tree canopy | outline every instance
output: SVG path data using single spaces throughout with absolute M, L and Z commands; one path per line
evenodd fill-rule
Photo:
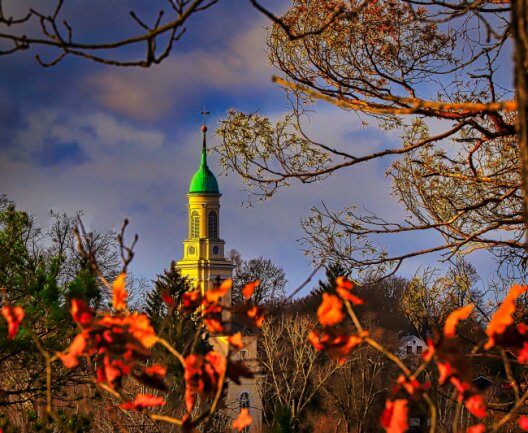
M 440 253 L 445 260 L 480 249 L 491 250 L 501 264 L 517 266 L 526 264 L 525 223 L 523 215 L 523 169 L 516 127 L 519 120 L 512 81 L 504 72 L 513 72 L 503 60 L 511 51 L 511 12 L 509 3 L 486 2 L 471 6 L 444 2 L 379 0 L 367 3 L 330 3 L 345 10 L 319 32 L 334 10 L 328 3 L 296 0 L 282 18 L 303 38 L 293 38 L 278 23 L 271 27 L 268 36 L 269 59 L 283 74 L 274 80 L 286 88 L 291 105 L 291 112 L 274 124 L 262 114 L 231 111 L 218 130 L 223 142 L 216 150 L 225 169 L 240 174 L 249 185 L 251 194 L 266 198 L 295 180 L 305 183 L 320 181 L 337 171 L 380 158 L 391 157 L 393 161 L 386 172 L 392 181 L 394 197 L 403 205 L 406 215 L 404 221 L 392 220 L 388 216 L 359 212 L 355 203 L 339 212 L 325 207 L 317 208 L 303 222 L 306 251 L 324 259 L 344 263 L 359 270 L 383 269 L 385 273 L 394 273 L 405 259 L 433 252 Z M 304 124 L 316 100 L 327 101 L 356 114 L 364 121 L 375 121 L 383 129 L 402 138 L 400 145 L 361 154 L 351 145 L 344 148 L 313 140 L 305 131 Z M 430 231 L 440 233 L 440 242 L 423 249 L 393 253 L 378 245 L 378 239 L 395 234 Z

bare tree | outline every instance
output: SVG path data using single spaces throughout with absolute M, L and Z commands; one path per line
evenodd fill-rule
M 333 376 L 324 386 L 324 392 L 339 411 L 346 432 L 352 432 L 363 433 L 375 429 L 378 423 L 378 416 L 382 401 L 388 391 L 386 387 L 388 368 L 387 370 L 388 360 L 368 346 L 363 346 L 356 349 L 348 360 L 338 368 Z
M 110 65 L 147 67 L 161 62 L 168 57 L 174 45 L 184 34 L 188 23 L 194 15 L 211 7 L 220 0 L 173 0 L 159 1 L 151 5 L 151 10 L 144 18 L 139 12 L 132 10 L 129 13 L 130 20 L 135 24 L 136 29 L 105 40 L 97 41 L 97 37 L 83 35 L 83 31 L 75 32 L 76 27 L 80 27 L 82 17 L 72 13 L 68 0 L 59 0 L 47 2 L 30 2 L 25 10 L 18 10 L 13 14 L 7 13 L 10 3 L 3 0 L 0 4 L 0 55 L 8 55 L 16 52 L 39 47 L 43 51 L 52 49 L 52 56 L 45 60 L 40 53 L 34 57 L 41 66 L 53 66 L 68 56 L 75 56 Z M 115 16 L 117 20 L 120 15 L 107 2 L 100 5 L 102 13 L 108 17 Z M 143 47 L 142 57 L 130 58 L 130 47 Z M 115 28 L 123 27 L 122 23 L 116 23 Z
M 259 352 L 258 359 L 263 371 L 263 376 L 259 384 L 262 400 L 265 404 L 265 414 L 270 424 L 279 412 L 286 411 L 293 426 L 298 425 L 305 410 L 337 368 L 338 364 L 334 362 L 323 362 L 323 355 L 314 349 L 307 339 L 308 330 L 316 324 L 312 319 L 299 315 L 282 315 L 272 320 L 265 321 L 259 339 Z
M 239 304 L 243 302 L 242 288 L 248 283 L 258 280 L 261 282 L 256 288 L 252 296 L 252 301 L 257 304 L 262 304 L 272 302 L 277 302 L 283 299 L 285 295 L 286 276 L 284 270 L 273 263 L 270 259 L 266 259 L 262 256 L 245 261 L 237 250 L 230 250 L 227 255 L 228 258 L 234 266 L 233 275 L 232 300 L 234 304 Z

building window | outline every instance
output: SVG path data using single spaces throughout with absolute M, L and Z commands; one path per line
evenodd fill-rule
M 218 215 L 216 211 L 210 211 L 208 215 L 208 237 L 212 239 L 217 239 L 218 237 Z
M 199 236 L 199 215 L 197 211 L 193 211 L 191 214 L 191 218 L 190 237 L 193 238 L 198 238 Z
M 250 407 L 250 396 L 248 392 L 242 392 L 239 397 L 239 409 L 243 409 L 244 408 L 249 409 Z
M 417 346 L 417 354 L 421 354 L 422 352 L 422 346 Z
M 411 354 L 413 353 L 412 350 L 412 346 L 408 346 L 406 347 L 407 351 L 407 354 Z
M 242 392 L 239 397 L 239 411 L 243 409 L 246 409 L 250 410 L 250 394 L 247 392 Z M 247 427 L 242 430 L 242 433 L 247 433 L 250 431 L 250 427 Z

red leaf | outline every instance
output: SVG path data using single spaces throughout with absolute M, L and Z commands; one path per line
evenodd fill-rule
M 526 416 L 520 416 L 519 421 L 519 427 L 524 430 L 527 431 L 528 431 L 528 417 Z
M 246 312 L 247 316 L 254 321 L 255 325 L 259 328 L 261 328 L 264 320 L 265 319 L 264 314 L 262 310 L 256 306 L 254 306 Z
M 462 381 L 458 378 L 454 376 L 450 378 L 450 381 L 457 390 L 459 393 L 459 399 L 461 396 L 462 398 L 465 393 L 471 389 L 471 385 L 468 383 L 464 381 Z
M 260 280 L 258 279 L 253 282 L 246 284 L 242 290 L 242 293 L 245 299 L 249 299 L 252 295 L 257 286 L 260 284 Z
M 164 406 L 166 402 L 162 397 L 158 397 L 148 394 L 138 394 L 133 402 L 127 402 L 120 405 L 121 408 L 131 410 L 141 410 L 148 407 Z
M 437 366 L 439 373 L 439 384 L 443 384 L 447 379 L 450 376 L 454 373 L 454 370 L 449 362 L 445 362 L 443 363 L 439 361 L 437 361 Z
M 236 420 L 233 421 L 232 426 L 233 429 L 237 429 L 239 432 L 241 431 L 252 423 L 252 419 L 247 408 L 242 408 Z
M 341 276 L 336 279 L 337 286 L 336 290 L 338 294 L 342 299 L 347 300 L 351 302 L 355 305 L 359 305 L 363 304 L 363 300 L 357 296 L 351 293 L 351 290 L 354 286 L 352 282 Z
M 524 341 L 526 342 L 523 342 L 523 346 L 519 352 L 518 355 L 518 361 L 523 364 L 524 364 L 528 363 L 528 342 Z
M 348 354 L 357 346 L 363 342 L 364 337 L 368 335 L 366 332 L 360 336 L 354 335 L 350 335 L 340 332 L 326 330 L 320 334 L 315 331 L 309 331 L 308 339 L 316 350 L 325 350 L 329 357 L 333 359 L 337 359 L 340 364 L 344 363 Z
M 113 289 L 113 296 L 112 300 L 114 309 L 118 311 L 122 310 L 126 308 L 126 299 L 128 294 L 125 288 L 126 278 L 126 273 L 121 273 L 116 279 L 113 283 L 112 287 Z
M 426 362 L 430 362 L 433 357 L 435 353 L 435 347 L 433 343 L 432 339 L 429 338 L 427 342 L 428 346 L 428 348 L 423 352 L 421 356 L 424 360 Z
M 482 433 L 486 430 L 486 426 L 483 424 L 476 424 L 478 425 L 470 426 L 466 431 L 466 433 Z
M 487 349 L 491 348 L 495 343 L 494 336 L 497 334 L 502 334 L 509 325 L 513 323 L 513 318 L 512 316 L 516 309 L 515 302 L 516 298 L 528 290 L 528 286 L 513 285 L 500 307 L 490 321 L 486 330 L 486 334 L 488 335 L 489 339 L 484 348 Z
M 71 313 L 74 320 L 82 326 L 86 326 L 92 322 L 92 314 L 86 302 L 82 300 L 76 299 L 71 299 Z
M 322 302 L 317 311 L 317 316 L 320 324 L 326 326 L 331 326 L 341 322 L 344 318 L 342 311 L 342 302 L 337 296 L 323 293 L 323 298 Z
M 109 356 L 105 356 L 104 359 L 103 369 L 104 371 L 104 378 L 108 385 L 112 387 L 114 386 L 112 385 L 115 380 L 121 376 L 121 371 L 117 368 L 116 368 L 111 364 Z
M 389 433 L 404 433 L 408 428 L 408 422 L 407 418 L 408 414 L 408 406 L 407 408 L 408 401 L 404 399 L 398 399 L 394 401 L 388 400 L 386 402 L 386 406 L 381 418 L 381 426 Z
M 202 396 L 209 396 L 214 395 L 222 384 L 220 380 L 224 375 L 226 370 L 226 358 L 213 351 L 209 351 L 205 356 L 190 354 L 185 359 L 185 371 L 184 376 L 186 383 L 185 401 L 188 412 L 192 411 L 195 399 L 194 398 L 195 394 Z
M 159 364 L 155 364 L 144 369 L 144 373 L 149 376 L 157 376 L 164 377 L 166 374 L 167 369 Z
M 472 311 L 474 304 L 470 304 L 454 311 L 448 316 L 445 322 L 444 329 L 444 335 L 447 337 L 454 337 L 455 335 L 456 327 L 459 321 L 467 319 L 467 318 Z
M 426 382 L 422 384 L 413 377 L 407 379 L 404 375 L 400 375 L 397 380 L 398 387 L 396 387 L 395 392 L 399 392 L 399 386 L 406 390 L 409 395 L 414 398 L 420 398 L 422 393 L 430 388 L 430 382 Z
M 465 400 L 465 405 L 468 411 L 472 413 L 475 416 L 480 418 L 485 417 L 488 415 L 486 411 L 486 406 L 482 396 L 480 395 L 474 395 Z
M 336 283 L 338 287 L 342 287 L 344 289 L 349 290 L 353 288 L 354 286 L 352 282 L 348 280 L 343 276 L 340 276 L 336 278 Z
M 202 298 L 200 290 L 196 290 L 184 293 L 182 297 L 182 309 L 183 313 L 188 314 L 192 314 L 201 304 Z
M 176 305 L 174 300 L 172 296 L 166 291 L 165 290 L 162 294 L 161 292 L 161 298 L 166 305 L 170 308 L 172 308 Z
M 20 324 L 24 317 L 24 312 L 22 308 L 18 306 L 14 307 L 4 306 L 2 309 L 2 314 L 7 322 L 8 326 L 8 339 L 14 339 L 18 331 L 19 324 Z

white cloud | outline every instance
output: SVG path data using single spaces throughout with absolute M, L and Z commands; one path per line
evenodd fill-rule
M 198 49 L 185 53 L 175 52 L 160 65 L 156 65 L 148 69 L 107 69 L 86 79 L 84 85 L 97 103 L 110 110 L 139 120 L 154 120 L 166 117 L 172 109 L 185 104 L 186 100 L 195 94 L 203 94 L 215 89 L 231 93 L 236 92 L 260 89 L 271 84 L 272 67 L 268 64 L 265 48 L 266 33 L 262 23 L 233 37 L 226 45 L 211 52 Z

